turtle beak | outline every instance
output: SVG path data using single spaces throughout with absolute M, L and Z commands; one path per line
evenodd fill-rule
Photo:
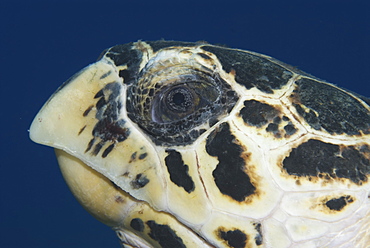
M 44 105 L 32 122 L 30 129 L 30 139 L 37 143 L 61 149 L 68 147 L 71 152 L 77 151 L 80 144 L 75 140 L 71 142 L 71 138 L 82 135 L 81 129 L 88 125 L 87 111 L 92 109 L 95 103 L 94 98 L 97 92 L 109 82 L 122 80 L 117 75 L 117 73 L 111 73 L 102 80 L 102 76 L 110 72 L 114 71 L 115 67 L 105 62 L 99 61 L 83 69 L 62 85 L 50 98 Z M 90 117 L 90 122 L 92 121 Z
M 96 107 L 99 97 L 99 92 L 110 83 L 116 82 L 122 85 L 122 80 L 115 71 L 116 67 L 103 61 L 99 61 L 83 69 L 62 85 L 50 98 L 44 105 L 32 122 L 30 129 L 30 137 L 34 142 L 55 148 L 58 163 L 64 178 L 72 193 L 85 209 L 92 214 L 95 218 L 112 227 L 117 227 L 122 224 L 125 212 L 132 206 L 132 200 L 129 195 L 122 190 L 107 177 L 105 171 L 108 170 L 103 161 L 102 156 L 97 156 L 86 150 L 90 140 L 93 139 L 93 131 L 98 121 L 96 116 L 97 114 Z M 111 174 L 114 174 L 111 169 Z
M 111 144 L 105 143 L 94 135 L 94 129 L 99 121 L 97 118 L 98 112 L 96 107 L 107 99 L 104 96 L 100 98 L 98 93 L 105 87 L 113 82 L 119 85 L 123 85 L 122 80 L 116 71 L 116 67 L 104 60 L 101 60 L 86 67 L 76 74 L 61 86 L 50 98 L 44 105 L 32 122 L 30 129 L 30 136 L 31 140 L 37 143 L 62 150 L 81 160 L 102 174 L 106 174 L 106 167 L 100 165 L 105 164 L 101 160 L 101 156 L 96 156 L 100 150 L 95 147 L 105 148 Z M 93 152 L 87 150 L 89 145 Z M 122 90 L 115 94 L 120 95 Z M 106 132 L 103 129 L 101 133 Z
M 135 184 L 137 175 L 141 176 L 144 170 L 146 174 L 145 182 L 149 181 L 160 185 L 164 183 L 155 168 L 160 164 L 156 151 L 147 141 L 147 139 L 143 134 L 127 117 L 126 106 L 126 90 L 127 85 L 123 84 L 123 79 L 119 77 L 118 68 L 107 60 L 103 59 L 86 67 L 61 86 L 44 105 L 33 121 L 30 130 L 30 137 L 34 142 L 55 148 L 64 152 L 78 159 L 79 163 L 87 165 L 120 187 L 124 191 L 129 192 Z M 148 189 L 144 187 L 135 190 L 132 195 L 138 199 L 145 199 L 158 198 L 162 197 L 162 192 L 157 192 L 155 187 Z M 145 159 L 131 159 L 137 154 L 145 154 Z M 160 199 L 159 204 L 165 204 Z

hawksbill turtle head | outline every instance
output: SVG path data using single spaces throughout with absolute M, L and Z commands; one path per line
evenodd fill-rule
M 106 49 L 97 62 L 83 69 L 60 87 L 37 114 L 31 126 L 30 137 L 35 142 L 54 147 L 64 178 L 79 202 L 94 216 L 116 230 L 123 244 L 133 247 L 365 247 L 369 243 L 370 219 L 370 114 L 369 99 L 339 88 L 265 55 L 201 43 L 164 41 L 146 42 L 139 41 Z

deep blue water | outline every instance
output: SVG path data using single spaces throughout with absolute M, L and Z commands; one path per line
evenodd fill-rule
M 155 40 L 159 39 L 193 41 L 203 40 L 267 54 L 321 78 L 364 95 L 370 96 L 370 82 L 369 78 L 370 64 L 370 1 L 333 1 L 271 1 L 203 1 L 87 1 L 58 0 L 42 1 L 21 1 L 3 0 L 0 4 L 0 69 L 1 116 L 0 209 L 0 247 L 35 247 L 39 248 L 62 247 L 119 247 L 115 234 L 107 227 L 97 221 L 84 211 L 70 193 L 61 176 L 52 149 L 32 143 L 28 137 L 28 128 L 35 114 L 58 86 L 76 72 L 96 59 L 104 49 L 113 45 L 138 40 Z

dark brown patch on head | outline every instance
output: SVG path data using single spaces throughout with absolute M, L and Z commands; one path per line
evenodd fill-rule
M 222 194 L 229 196 L 233 199 L 240 202 L 244 201 L 249 196 L 256 193 L 256 187 L 251 183 L 251 179 L 247 173 L 245 172 L 246 164 L 248 160 L 245 148 L 235 142 L 238 139 L 232 134 L 228 123 L 222 123 L 208 136 L 206 144 L 206 150 L 209 155 L 217 157 L 219 161 L 216 168 L 212 174 L 216 184 Z
M 95 147 L 92 152 L 93 155 L 97 155 L 100 151 L 104 145 L 105 143 L 104 141 L 100 141 L 99 143 L 95 145 Z
M 112 151 L 115 146 L 114 142 L 113 144 L 112 144 L 106 148 L 102 154 L 103 159 L 104 158 L 107 157 L 108 154 Z
M 155 240 L 159 243 L 161 247 L 166 248 L 186 248 L 186 247 L 182 240 L 176 233 L 169 225 L 162 225 L 157 223 L 153 220 L 150 220 L 146 222 L 146 223 L 150 230 L 149 236 L 154 240 Z
M 189 168 L 190 167 L 183 162 L 181 153 L 175 150 L 171 149 L 167 149 L 166 151 L 168 154 L 165 159 L 165 164 L 167 168 L 167 170 L 170 176 L 170 180 L 175 184 L 180 187 L 184 188 L 184 189 L 187 193 L 191 193 L 195 189 L 195 185 L 191 177 L 188 172 Z
M 120 114 L 122 105 L 120 96 L 122 88 L 122 85 L 118 82 L 113 82 L 104 86 L 93 98 L 98 99 L 96 105 L 96 111 L 95 118 L 98 120 L 94 127 L 92 132 L 93 138 L 91 139 L 85 152 L 90 151 L 93 147 L 92 154 L 97 155 L 107 142 L 117 143 L 118 142 L 122 142 L 127 139 L 130 133 L 129 129 L 125 127 L 125 121 L 121 118 Z M 112 144 L 106 148 L 102 155 L 104 158 L 111 152 L 113 148 Z
M 131 220 L 130 225 L 133 229 L 137 231 L 142 232 L 144 231 L 144 222 L 139 218 L 135 218 Z
M 331 134 L 342 134 L 353 135 L 370 134 L 370 112 L 360 101 L 349 94 L 331 85 L 307 78 L 301 78 L 296 83 L 297 85 L 290 98 L 298 114 L 313 128 L 317 130 L 324 130 Z
M 248 236 L 240 230 L 238 229 L 227 230 L 223 227 L 220 227 L 216 232 L 217 237 L 219 238 L 230 247 L 235 248 L 245 248 L 247 243 Z
M 142 160 L 147 157 L 148 154 L 147 153 L 143 153 L 139 155 L 138 159 L 141 160 Z
M 149 180 L 144 174 L 140 173 L 136 175 L 135 179 L 130 182 L 130 183 L 132 187 L 132 188 L 136 189 L 143 188 L 145 186 L 149 183 Z
M 345 195 L 347 196 L 343 196 L 336 198 L 334 198 L 329 200 L 325 203 L 326 207 L 330 209 L 330 210 L 339 211 L 340 211 L 346 206 L 354 201 L 352 197 L 349 195 Z
M 124 78 L 124 84 L 130 83 L 135 77 L 137 77 L 142 59 L 143 53 L 139 49 L 135 49 L 134 43 L 129 43 L 127 44 L 117 45 L 111 48 L 105 53 L 102 55 L 111 59 L 116 66 L 128 66 L 124 73 L 120 72 L 120 76 Z
M 124 83 L 127 83 L 127 77 L 128 79 L 130 75 L 130 71 L 126 69 L 122 70 L 120 70 L 119 73 L 119 77 L 123 78 L 124 79 Z
M 90 140 L 85 151 L 85 153 L 89 151 L 90 151 L 90 150 L 95 142 L 95 138 L 94 138 Z
M 90 112 L 94 106 L 92 105 L 90 106 L 84 111 L 83 116 L 86 117 Z
M 164 48 L 173 47 L 193 47 L 197 45 L 197 43 L 190 42 L 172 41 L 168 41 L 161 40 L 157 41 L 149 41 L 145 42 L 148 43 L 152 48 L 154 53 Z
M 292 123 L 288 123 L 288 124 L 284 126 L 285 133 L 288 135 L 293 135 L 297 130 Z
M 278 64 L 265 58 L 249 53 L 246 51 L 242 51 L 211 46 L 203 46 L 202 49 L 210 52 L 217 56 L 224 70 L 229 73 L 233 70 L 236 72 L 235 81 L 249 89 L 255 87 L 261 91 L 269 94 L 273 93 L 275 89 L 279 89 L 286 85 L 288 81 L 292 76 L 293 74 Z
M 240 110 L 239 114 L 242 118 L 245 124 L 251 126 L 258 128 L 264 128 L 266 132 L 271 133 L 277 138 L 288 137 L 294 134 L 297 130 L 294 126 L 289 120 L 289 118 L 283 118 L 286 117 L 282 115 L 282 111 L 279 106 L 274 106 L 255 100 L 248 100 L 244 102 L 244 107 Z
M 240 110 L 239 114 L 243 119 L 246 124 L 253 126 L 260 127 L 264 126 L 268 123 L 270 122 L 279 115 L 279 111 L 271 105 L 254 100 L 246 100 L 248 101 L 244 101 L 244 107 Z
M 283 170 L 290 175 L 301 177 L 305 177 L 311 180 L 315 181 L 319 178 L 325 181 L 343 179 L 347 179 L 359 185 L 368 181 L 368 177 L 370 173 L 370 160 L 368 159 L 370 152 L 360 148 L 363 146 L 352 146 L 336 145 L 324 142 L 319 140 L 311 139 L 295 148 L 291 152 L 289 156 L 284 159 L 283 164 Z

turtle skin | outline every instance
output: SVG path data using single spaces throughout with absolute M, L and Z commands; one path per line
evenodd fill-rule
M 370 242 L 370 100 L 364 97 L 319 79 L 268 56 L 252 52 L 212 45 L 204 42 L 150 41 L 140 41 L 111 47 L 103 52 L 97 61 L 79 72 L 57 89 L 36 116 L 30 128 L 30 137 L 34 142 L 54 147 L 63 176 L 78 201 L 95 217 L 116 231 L 124 247 L 229 247 L 233 248 L 254 247 L 282 248 L 291 247 L 367 247 Z

